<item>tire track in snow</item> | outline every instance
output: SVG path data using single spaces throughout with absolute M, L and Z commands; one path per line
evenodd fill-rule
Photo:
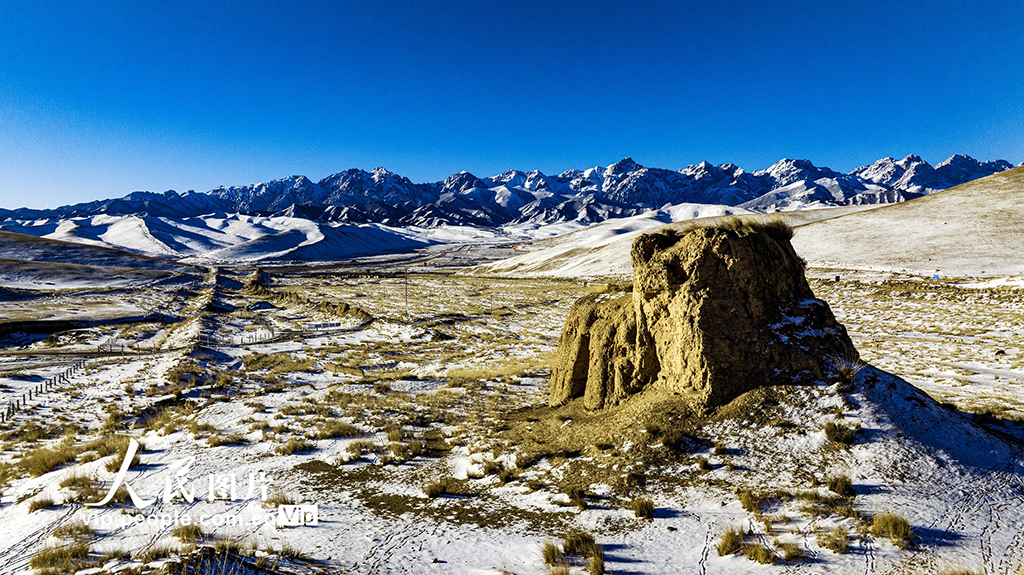
M 401 529 L 389 529 L 381 541 L 371 547 L 361 561 L 357 562 L 354 566 L 359 572 L 369 575 L 382 573 L 384 564 L 392 559 L 395 549 L 402 547 L 409 539 L 420 538 L 428 530 L 423 527 L 417 527 L 417 524 L 407 524 Z M 362 563 L 363 569 L 359 569 Z
M 1014 534 L 1004 548 L 999 567 L 1000 572 L 1004 574 L 1017 573 L 1015 567 L 1020 566 L 1022 553 L 1021 551 L 1024 546 L 1024 525 L 1015 530 Z M 1002 507 L 1010 507 L 1011 510 L 1024 508 L 1024 479 L 1010 470 L 1007 474 L 1007 487 L 1011 489 L 1016 500 L 1016 503 L 1004 503 Z M 1011 558 L 1017 557 L 1016 561 Z
M 864 549 L 865 559 L 865 575 L 868 575 L 876 570 L 874 549 L 870 538 L 862 537 L 860 540 Z
M 714 522 L 708 524 L 704 545 L 698 565 L 700 575 L 706 575 L 706 562 L 709 556 L 710 552 L 712 537 L 712 531 L 714 526 Z
M 55 529 L 65 524 L 78 508 L 78 504 L 73 504 L 54 522 L 48 523 L 40 527 L 12 545 L 8 547 L 0 558 L 0 575 L 27 570 L 31 556 L 30 550 L 42 544 Z

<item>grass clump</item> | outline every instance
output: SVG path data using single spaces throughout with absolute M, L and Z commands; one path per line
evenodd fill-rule
M 375 444 L 369 441 L 359 440 L 351 443 L 347 446 L 346 450 L 352 461 L 361 459 L 364 452 L 374 452 L 377 448 Z
M 571 531 L 562 538 L 562 554 L 579 556 L 585 559 L 599 555 L 604 558 L 604 551 L 591 534 L 584 531 Z
M 741 504 L 744 509 L 750 512 L 755 513 L 759 512 L 763 503 L 763 497 L 747 488 L 739 492 L 738 497 Z
M 144 564 L 166 558 L 177 552 L 177 549 L 167 546 L 160 545 L 152 547 L 141 552 L 136 555 L 135 559 Z
M 552 541 L 545 541 L 541 549 L 541 553 L 544 563 L 550 566 L 558 566 L 567 564 L 565 558 L 558 544 Z
M 237 541 L 226 539 L 219 539 L 214 542 L 214 551 L 218 554 L 243 554 L 246 549 L 244 545 Z
M 29 562 L 30 567 L 42 573 L 53 574 L 74 573 L 89 566 L 89 559 L 90 547 L 86 542 L 75 542 L 66 545 L 58 546 L 45 546 L 33 556 Z
M 36 477 L 46 474 L 56 468 L 75 460 L 78 454 L 72 441 L 64 440 L 54 448 L 39 447 L 26 453 L 19 462 L 19 466 L 31 476 Z
M 211 447 L 215 447 L 227 445 L 239 445 L 247 443 L 246 439 L 242 436 L 238 434 L 215 434 L 209 436 L 207 439 L 207 444 Z
M 191 434 L 197 437 L 204 434 L 216 433 L 219 430 L 209 422 L 199 423 L 194 420 L 188 420 L 187 427 Z
M 760 544 L 746 544 L 742 546 L 742 550 L 747 559 L 762 564 L 774 564 L 776 561 L 776 557 L 772 550 Z
M 298 560 L 307 559 L 308 555 L 299 548 L 286 544 L 282 544 L 279 553 L 281 556 L 291 560 Z
M 605 571 L 605 556 L 603 548 L 597 544 L 593 536 L 587 532 L 579 531 L 574 531 L 567 534 L 563 539 L 561 546 L 553 541 L 545 541 L 541 548 L 541 555 L 545 564 L 549 566 L 548 573 L 569 574 L 569 562 L 566 556 L 574 556 L 586 560 L 586 574 L 591 575 L 603 575 Z
M 10 482 L 18 475 L 15 466 L 5 462 L 0 462 L 0 491 L 7 487 Z
M 841 496 L 845 496 L 854 494 L 853 486 L 851 478 L 845 475 L 840 475 L 829 478 L 826 483 L 829 490 Z
M 354 437 L 361 435 L 360 431 L 356 426 L 337 420 L 328 420 L 321 427 L 317 435 L 318 439 L 328 439 Z
M 842 424 L 838 424 L 834 422 L 830 422 L 825 425 L 823 429 L 827 438 L 831 442 L 847 446 L 852 445 L 855 440 L 853 428 Z
M 576 487 L 571 487 L 566 492 L 569 498 L 570 503 L 581 510 L 586 510 L 589 506 L 586 500 L 585 493 L 583 489 Z
M 718 543 L 717 548 L 719 556 L 724 556 L 734 554 L 738 552 L 742 549 L 744 542 L 744 533 L 738 528 L 734 527 L 730 527 L 723 532 Z
M 103 565 L 111 561 L 122 561 L 130 559 L 131 555 L 129 551 L 121 549 L 114 549 L 108 551 L 102 552 L 97 562 L 99 565 Z
M 54 501 L 50 498 L 41 498 L 30 501 L 28 509 L 28 513 L 32 513 L 38 510 L 52 508 L 56 506 Z
M 910 523 L 904 518 L 898 515 L 887 512 L 874 517 L 871 528 L 871 531 L 875 536 L 888 538 L 895 546 L 901 549 L 906 549 L 914 536 Z
M 427 484 L 424 488 L 424 492 L 428 498 L 433 499 L 446 494 L 453 494 L 455 491 L 455 487 L 452 481 L 447 478 L 441 478 Z
M 123 436 L 114 436 L 124 439 L 105 441 L 99 444 L 99 449 L 96 449 L 102 457 L 108 455 L 115 454 L 115 457 L 106 463 L 105 468 L 108 472 L 117 472 L 123 464 L 127 451 L 130 442 L 130 438 Z M 128 468 L 134 467 L 141 463 L 141 454 L 145 448 L 143 444 L 139 441 L 139 446 Z M 123 450 L 117 448 L 123 446 Z
M 74 474 L 62 480 L 59 487 L 68 488 L 74 491 L 73 495 L 70 499 L 76 502 L 90 502 L 102 499 L 102 491 L 93 477 Z
M 289 354 L 271 354 L 253 353 L 243 358 L 243 365 L 247 371 L 252 371 L 267 370 L 271 374 L 278 374 L 294 372 L 309 371 L 315 364 L 315 360 L 308 358 L 294 358 Z
M 90 526 L 83 521 L 81 522 L 70 523 L 59 527 L 52 532 L 52 536 L 63 539 L 73 539 L 86 538 L 92 535 L 93 531 Z
M 172 530 L 172 535 L 176 537 L 184 543 L 193 543 L 203 538 L 205 534 L 201 526 L 197 524 L 180 524 Z
M 394 426 L 389 426 L 386 431 L 387 437 L 389 441 L 394 442 L 400 442 L 404 439 L 405 435 L 401 427 L 396 425 Z
M 832 362 L 836 375 L 836 382 L 839 388 L 839 391 L 845 393 L 853 390 L 856 382 L 856 375 L 867 366 L 859 360 L 853 360 L 845 358 L 833 358 Z
M 797 543 L 783 543 L 778 546 L 782 553 L 782 556 L 785 561 L 798 561 L 804 558 L 805 554 L 802 548 Z
M 253 422 L 249 427 L 248 430 L 249 433 L 266 430 L 270 428 L 270 423 L 265 420 L 261 420 Z
M 831 530 L 819 534 L 817 538 L 818 545 L 823 548 L 828 549 L 838 554 L 844 554 L 847 550 L 849 542 L 849 536 L 845 527 L 837 526 Z
M 408 443 L 409 452 L 411 457 L 416 457 L 420 456 L 423 452 L 424 448 L 424 442 L 420 440 L 413 440 Z
M 105 457 L 115 453 L 122 453 L 126 452 L 131 438 L 123 435 L 108 435 L 92 441 L 85 445 L 83 450 L 96 452 L 101 457 Z M 140 441 L 140 451 L 145 449 Z
M 631 507 L 636 517 L 640 518 L 649 519 L 653 518 L 653 515 L 655 507 L 652 500 L 645 498 L 639 498 L 632 501 Z
M 279 454 L 284 455 L 291 455 L 296 453 L 312 451 L 316 447 L 313 443 L 305 439 L 291 438 L 286 443 L 280 444 L 275 447 L 275 451 Z
M 94 481 L 92 477 L 81 475 L 76 473 L 68 476 L 59 483 L 60 488 L 68 488 L 76 490 L 92 486 Z
M 732 231 L 742 236 L 757 234 L 763 234 L 780 241 L 793 239 L 794 229 L 782 217 L 760 218 L 742 218 L 735 216 L 727 216 L 714 219 L 712 224 L 706 227 L 723 230 Z
M 282 491 L 275 490 L 269 494 L 263 504 L 267 507 L 276 507 L 282 505 L 293 505 L 298 502 L 294 497 Z

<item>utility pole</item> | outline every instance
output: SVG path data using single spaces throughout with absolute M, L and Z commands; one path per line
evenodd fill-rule
M 407 322 L 410 321 L 409 309 L 408 300 L 408 271 L 406 271 L 405 276 L 405 306 L 406 318 Z

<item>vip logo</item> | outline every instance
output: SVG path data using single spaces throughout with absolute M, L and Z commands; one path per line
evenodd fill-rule
M 315 504 L 308 504 L 304 505 L 279 505 L 277 523 L 278 526 L 314 526 L 318 524 L 318 506 Z

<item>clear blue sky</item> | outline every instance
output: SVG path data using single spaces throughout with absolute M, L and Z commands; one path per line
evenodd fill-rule
M 1024 2 L 832 2 L 828 0 L 772 2 L 410 2 L 201 2 L 182 10 L 183 2 L 56 2 L 11 0 L 0 3 L 0 207 L 48 206 L 126 194 L 132 190 L 203 189 L 304 174 L 315 180 L 350 167 L 384 167 L 418 181 L 434 181 L 463 168 L 484 177 L 511 167 L 551 172 L 611 163 L 627 155 L 646 165 L 676 168 L 706 160 L 760 170 L 781 157 L 801 157 L 845 171 L 882 157 L 917 153 L 934 164 L 959 151 L 983 159 L 1024 160 Z

